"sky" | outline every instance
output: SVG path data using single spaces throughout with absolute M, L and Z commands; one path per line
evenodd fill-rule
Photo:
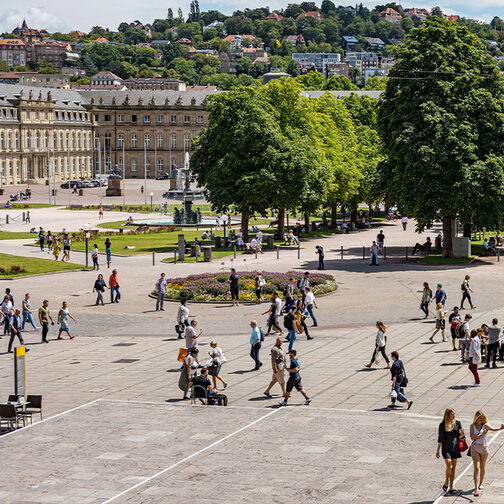
M 8 9 L 0 4 L 0 32 L 9 32 L 25 19 L 30 27 L 38 29 L 44 28 L 51 32 L 59 31 L 66 32 L 77 29 L 86 32 L 93 26 L 98 25 L 116 31 L 119 24 L 124 21 L 130 22 L 137 19 L 147 24 L 158 18 L 165 18 L 167 10 L 170 6 L 176 13 L 180 6 L 186 16 L 189 10 L 190 1 L 180 3 L 173 0 L 150 0 L 144 3 L 140 0 L 85 0 L 80 2 L 64 0 L 18 0 L 14 2 L 8 2 Z M 445 12 L 489 22 L 495 15 L 504 18 L 504 0 L 428 0 L 424 2 L 416 0 L 409 2 L 399 2 L 405 7 L 431 8 L 437 5 Z M 239 9 L 267 6 L 272 10 L 284 7 L 292 0 L 249 0 L 245 2 L 238 0 L 200 0 L 200 10 L 218 10 L 228 15 Z M 377 4 L 385 4 L 386 0 L 379 1 L 362 1 L 365 6 L 372 7 Z M 342 0 L 341 5 L 354 5 L 354 2 Z M 337 6 L 340 2 L 333 0 Z M 321 0 L 315 2 L 320 5 Z

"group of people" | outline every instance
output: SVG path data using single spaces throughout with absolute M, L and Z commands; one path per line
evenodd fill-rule
M 71 239 L 68 233 L 66 233 L 64 229 L 61 233 L 54 234 L 47 230 L 47 234 L 41 226 L 38 233 L 38 240 L 41 251 L 44 251 L 44 246 L 46 246 L 48 254 L 52 253 L 56 261 L 58 260 L 61 252 L 63 251 L 63 255 L 61 257 L 61 262 L 70 261 L 71 243 Z
M 31 298 L 30 293 L 26 293 L 21 303 L 21 308 L 14 306 L 14 298 L 9 287 L 5 291 L 4 299 L 0 306 L 0 313 L 2 317 L 3 331 L 3 336 L 9 336 L 8 353 L 12 353 L 12 349 L 15 339 L 18 339 L 20 345 L 24 345 L 23 333 L 27 322 L 29 322 L 34 330 L 42 329 L 42 343 L 49 343 L 47 338 L 49 330 L 49 323 L 55 324 L 49 309 L 49 302 L 46 298 L 38 310 L 38 315 L 39 327 L 35 322 L 31 305 Z M 68 309 L 68 303 L 64 300 L 57 316 L 57 323 L 59 326 L 59 330 L 57 339 L 62 340 L 65 332 L 71 340 L 75 337 L 71 335 L 68 323 L 68 318 L 77 323 L 76 319 L 71 315 Z

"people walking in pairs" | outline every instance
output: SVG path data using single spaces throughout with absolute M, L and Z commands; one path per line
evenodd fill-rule
M 471 331 L 470 339 L 469 356 L 469 369 L 473 375 L 475 380 L 473 387 L 480 387 L 480 380 L 478 372 L 478 365 L 482 362 L 481 351 L 481 337 L 483 332 L 481 328 L 476 330 Z
M 471 298 L 471 294 L 474 291 L 470 288 L 469 283 L 470 279 L 470 275 L 466 275 L 464 280 L 462 284 L 461 285 L 462 295 L 462 299 L 460 308 L 464 310 L 464 301 L 466 300 L 469 302 L 471 309 L 474 309 Z
M 278 337 L 274 345 L 271 350 L 271 360 L 273 375 L 272 373 L 272 378 L 267 388 L 264 392 L 264 395 L 270 398 L 272 397 L 271 392 L 270 392 L 272 388 L 277 382 L 280 386 L 282 391 L 282 395 L 284 398 L 286 392 L 285 387 L 285 379 L 286 357 L 284 352 L 282 348 L 282 338 Z
M 94 284 L 93 291 L 97 293 L 97 296 L 95 304 L 100 305 L 98 304 L 104 305 L 104 303 L 103 294 L 106 288 L 106 284 L 103 278 L 103 274 L 99 274 Z
M 442 487 L 443 491 L 455 495 L 459 492 L 453 488 L 455 477 L 457 461 L 461 456 L 459 445 L 459 441 L 466 437 L 461 424 L 455 417 L 455 410 L 452 408 L 446 408 L 443 419 L 438 428 L 438 439 L 436 457 L 440 459 L 440 451 L 444 460 L 446 468 L 445 473 L 445 481 Z
M 387 364 L 386 369 L 390 369 L 390 362 L 385 350 L 387 341 L 386 330 L 386 326 L 380 321 L 376 321 L 376 327 L 378 330 L 375 342 L 375 346 L 370 363 L 366 364 L 365 367 L 370 368 L 375 361 L 377 356 L 378 352 L 380 352 Z
M 121 297 L 119 286 L 118 274 L 116 269 L 113 269 L 112 273 L 109 278 L 109 286 L 111 293 L 111 303 L 119 303 L 119 300 Z M 114 296 L 115 293 L 115 298 Z
M 425 313 L 425 317 L 423 318 L 427 318 L 429 314 L 429 304 L 432 299 L 433 294 L 431 289 L 430 288 L 428 283 L 424 281 L 423 285 L 422 298 L 420 307 L 423 312 Z
M 59 331 L 57 339 L 59 340 L 63 339 L 62 334 L 64 332 L 68 333 L 69 339 L 74 339 L 72 338 L 76 337 L 71 335 L 69 330 L 67 318 L 71 319 L 76 323 L 77 323 L 76 319 L 70 314 L 67 308 L 68 306 L 66 301 L 63 301 L 62 306 L 58 314 L 58 318 L 57 320 L 60 325 Z
M 391 355 L 393 362 L 391 368 L 390 368 L 392 380 L 391 403 L 389 407 L 394 409 L 396 400 L 407 403 L 407 409 L 409 410 L 413 404 L 413 400 L 408 400 L 402 390 L 407 384 L 407 378 L 403 363 L 399 358 L 399 354 L 397 351 L 393 351 Z
M 488 432 L 504 430 L 504 423 L 498 428 L 493 428 L 488 422 L 486 415 L 479 409 L 475 415 L 472 423 L 470 427 L 470 437 L 472 441 L 470 448 L 470 452 L 473 462 L 473 471 L 474 489 L 473 496 L 479 497 L 479 491 L 483 489 L 483 485 L 486 468 L 486 463 L 489 452 Z
M 261 346 L 261 334 L 260 330 L 257 326 L 256 321 L 251 321 L 250 326 L 252 330 L 250 338 L 250 344 L 251 346 L 250 355 L 254 361 L 255 365 L 254 370 L 259 370 L 263 363 L 261 362 L 259 357 L 259 353 Z
M 304 301 L 305 307 L 313 321 L 312 327 L 317 327 L 318 325 L 317 319 L 315 317 L 314 312 L 314 308 L 318 310 L 318 307 L 315 300 L 315 297 L 312 291 L 311 287 L 306 287 L 305 290 L 305 299 Z
M 155 286 L 157 292 L 156 311 L 160 311 L 158 310 L 164 311 L 163 305 L 164 303 L 164 298 L 166 294 L 167 283 L 168 283 L 165 277 L 165 273 L 161 273 L 160 277 L 156 283 Z
M 24 298 L 22 302 L 22 329 L 24 332 L 26 322 L 29 321 L 35 331 L 39 329 L 36 325 L 33 317 L 33 313 L 31 309 L 30 298 L 30 294 L 26 293 Z

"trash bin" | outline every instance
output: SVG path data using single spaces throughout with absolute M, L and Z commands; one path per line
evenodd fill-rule
M 53 195 L 51 196 L 56 196 L 57 194 L 57 189 L 52 189 L 51 194 Z
M 120 228 L 119 229 L 119 234 L 122 235 L 124 230 L 122 227 Z
M 437 250 L 441 250 L 442 246 L 442 240 L 441 235 L 437 235 L 435 239 L 435 249 Z
M 215 236 L 215 248 L 218 249 L 222 248 L 222 240 L 221 236 Z
M 274 246 L 274 235 L 267 235 L 265 236 L 266 240 L 266 249 L 271 250 L 273 250 Z
M 191 250 L 190 255 L 193 257 L 199 257 L 201 252 L 200 249 L 200 245 L 192 244 L 191 245 Z
M 212 258 L 212 247 L 210 246 L 204 246 L 202 247 L 203 253 L 204 262 L 211 262 Z
M 83 189 L 79 189 L 78 192 L 79 196 L 83 196 L 84 192 Z

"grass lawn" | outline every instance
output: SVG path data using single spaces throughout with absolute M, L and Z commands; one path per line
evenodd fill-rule
M 126 229 L 136 229 L 136 226 L 124 226 L 127 216 L 122 220 L 118 221 L 114 221 L 104 222 L 97 225 L 101 228 L 112 229 L 118 229 L 122 227 Z M 261 226 L 267 225 L 271 222 L 269 219 L 259 218 L 254 218 L 249 221 L 250 226 L 254 225 Z M 201 229 L 215 228 L 215 224 L 211 226 L 207 225 L 199 225 L 198 227 Z M 156 215 L 145 218 L 145 220 L 157 220 L 161 218 Z M 239 223 L 233 223 L 233 228 L 235 229 L 239 227 Z M 272 232 L 277 228 L 275 227 L 271 228 Z
M 228 256 L 233 255 L 233 248 L 225 248 L 221 249 L 212 249 L 212 261 Z M 183 262 L 177 259 L 177 263 L 181 262 L 188 263 L 195 263 L 197 258 L 189 256 L 187 253 Z M 162 262 L 170 263 L 174 264 L 174 258 L 167 258 L 162 260 Z M 203 251 L 198 259 L 198 262 L 203 262 Z M 237 251 L 237 259 L 238 261 L 238 256 L 242 254 L 242 251 Z
M 27 203 L 23 202 L 17 203 L 13 202 L 15 203 L 12 203 L 12 208 L 15 209 L 23 209 L 38 208 L 42 208 L 64 206 L 62 205 L 57 205 L 38 203 Z
M 12 278 L 36 274 L 52 272 L 74 270 L 80 270 L 84 269 L 81 265 L 52 260 L 18 256 L 4 254 L 0 254 L 0 268 L 1 268 L 8 273 L 0 272 L 0 278 Z M 21 271 L 12 273 L 11 268 L 12 266 L 19 267 Z
M 38 238 L 36 233 L 22 232 L 18 232 L 0 231 L 0 240 L 15 239 L 30 239 L 30 238 L 34 240 Z
M 475 258 L 482 254 L 483 250 L 483 240 L 478 241 L 471 241 L 471 256 L 468 258 L 447 258 L 443 257 L 442 252 L 437 253 L 433 253 L 419 260 L 418 262 L 424 264 L 437 264 L 441 265 L 456 264 L 466 264 L 470 262 Z

